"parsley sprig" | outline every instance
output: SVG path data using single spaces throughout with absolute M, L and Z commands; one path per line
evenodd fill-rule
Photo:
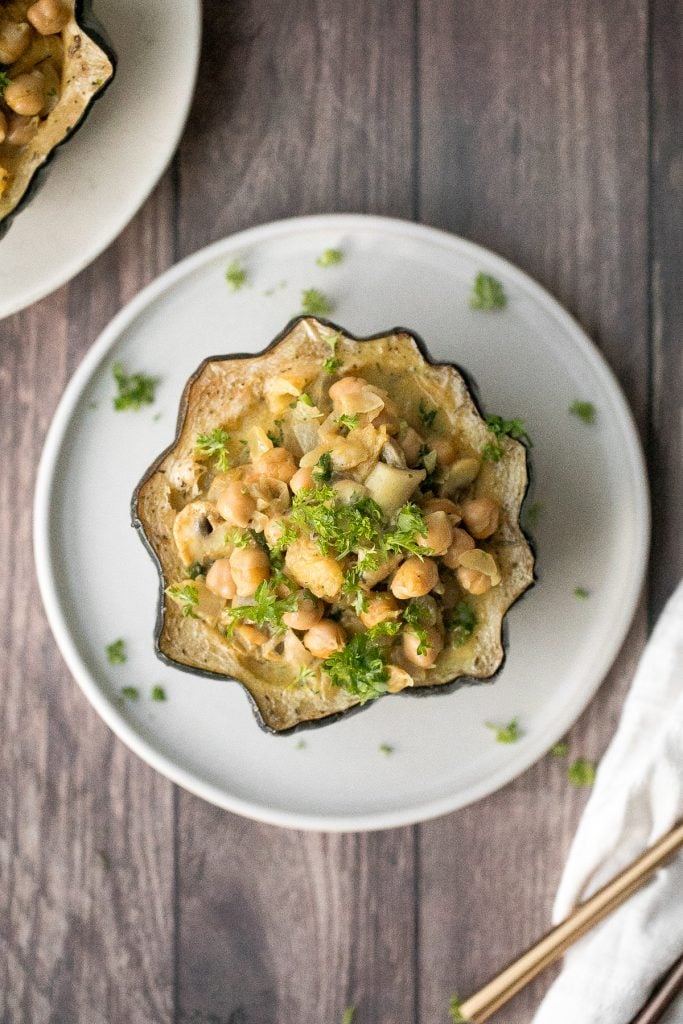
M 221 472 L 227 471 L 230 467 L 230 459 L 228 448 L 230 441 L 230 435 L 221 428 L 216 428 L 207 434 L 198 434 L 195 443 L 195 452 L 201 456 L 216 459 L 216 464 Z
M 196 607 L 199 601 L 199 594 L 197 586 L 191 582 L 183 586 L 175 585 L 167 588 L 166 593 L 180 606 L 183 617 L 196 618 Z
M 268 626 L 277 632 L 285 629 L 282 619 L 284 613 L 294 610 L 296 606 L 296 596 L 293 592 L 283 598 L 279 597 L 277 591 L 282 580 L 278 578 L 264 581 L 259 584 L 254 595 L 254 605 L 234 606 L 225 612 L 226 635 L 230 636 L 238 622 L 246 621 L 258 627 Z
M 488 461 L 498 462 L 504 456 L 504 449 L 500 442 L 501 437 L 507 436 L 520 441 L 530 447 L 534 446 L 525 428 L 524 421 L 520 419 L 507 420 L 499 416 L 493 415 L 486 417 L 486 424 L 494 439 L 483 447 L 481 451 L 482 458 Z
M 380 641 L 384 637 L 395 636 L 400 629 L 400 624 L 395 622 L 382 622 L 363 633 L 359 633 L 352 637 L 344 649 L 333 654 L 323 662 L 322 668 L 327 674 L 332 684 L 359 698 L 361 705 L 386 693 L 390 674 L 384 648 Z
M 127 374 L 122 363 L 118 362 L 112 366 L 112 374 L 117 385 L 118 393 L 113 400 L 113 404 L 116 411 L 120 411 L 128 409 L 139 410 L 144 405 L 153 403 L 155 399 L 155 390 L 159 379 L 139 373 Z
M 329 248 L 322 253 L 317 259 L 316 262 L 318 266 L 325 268 L 341 263 L 344 257 L 343 253 L 341 250 L 334 248 Z

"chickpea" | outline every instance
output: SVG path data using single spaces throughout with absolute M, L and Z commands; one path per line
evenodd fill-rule
M 251 624 L 247 623 L 241 623 L 235 627 L 235 634 L 248 646 L 259 646 L 266 642 L 269 638 L 267 634 Z
M 300 586 L 308 589 L 317 597 L 330 601 L 335 600 L 339 594 L 344 580 L 343 568 L 337 560 L 329 556 L 323 556 L 314 541 L 307 538 L 298 538 L 287 550 L 285 557 L 285 565 L 288 573 Z
M 394 665 L 389 666 L 389 678 L 387 684 L 387 691 L 390 693 L 396 693 L 405 688 L 414 686 L 414 681 L 411 675 L 406 671 Z
M 17 146 L 23 146 L 29 143 L 33 137 L 37 129 L 37 118 L 25 117 L 15 114 L 9 118 L 7 135 L 6 140 L 10 145 Z
M 52 35 L 62 31 L 70 19 L 70 6 L 63 0 L 37 0 L 28 9 L 26 13 L 27 18 L 40 35 Z
M 343 649 L 346 643 L 346 632 L 338 623 L 328 619 L 322 619 L 304 634 L 303 641 L 306 648 L 316 657 L 323 659 Z
M 229 560 L 229 566 L 236 588 L 236 594 L 240 597 L 253 596 L 259 584 L 269 579 L 270 575 L 270 563 L 267 553 L 261 548 L 237 548 L 231 554 Z
M 0 63 L 11 64 L 19 60 L 28 48 L 31 38 L 31 29 L 27 22 L 8 22 L 0 26 Z
M 422 639 L 410 630 L 405 630 L 402 635 L 402 643 L 404 654 L 408 661 L 422 668 L 429 668 L 434 664 L 443 647 L 443 640 L 441 632 L 437 626 L 428 626 L 424 631 L 424 638 L 427 648 L 423 653 L 417 654 Z
M 460 554 L 475 547 L 475 543 L 471 536 L 464 530 L 456 527 L 453 531 L 451 544 L 443 556 L 443 561 L 446 566 L 451 569 L 457 569 L 459 565 L 458 559 Z
M 426 536 L 417 535 L 416 539 L 419 546 L 431 549 L 432 553 L 437 556 L 444 555 L 452 542 L 453 529 L 445 511 L 436 511 L 428 513 L 425 517 L 427 532 Z
M 437 564 L 430 558 L 421 559 L 414 556 L 405 560 L 397 571 L 391 583 L 391 590 L 394 596 L 400 600 L 405 600 L 426 595 L 435 587 L 439 580 Z
M 253 463 L 253 469 L 258 474 L 289 483 L 297 469 L 294 458 L 289 450 L 285 448 L 280 447 L 269 449 L 261 454 Z
M 246 528 L 255 512 L 257 507 L 256 499 L 248 493 L 243 483 L 236 480 L 228 484 L 219 495 L 216 503 L 219 514 L 231 525 L 241 528 Z
M 431 451 L 436 452 L 437 465 L 442 466 L 450 465 L 454 461 L 456 454 L 456 448 L 454 443 L 450 438 L 444 437 L 431 436 L 427 440 L 427 444 Z
M 500 518 L 500 507 L 496 502 L 489 498 L 482 497 L 465 502 L 462 507 L 462 516 L 464 524 L 471 535 L 477 539 L 484 539 L 489 537 L 498 529 Z
M 0 143 L 4 142 L 6 138 L 7 134 L 8 126 L 7 120 L 3 112 L 0 109 Z
M 475 569 L 459 566 L 457 570 L 457 578 L 460 584 L 465 590 L 474 595 L 480 595 L 486 593 L 491 587 L 491 578 L 487 575 Z
M 314 487 L 315 483 L 312 473 L 312 468 L 306 467 L 297 470 L 289 481 L 289 485 L 293 493 L 297 493 L 302 489 Z
M 400 607 L 397 601 L 391 593 L 379 593 L 375 594 L 370 594 L 367 606 L 360 614 L 361 621 L 367 628 L 371 628 L 381 622 L 395 620 L 398 616 L 400 612 Z
M 366 379 L 349 376 L 342 378 L 330 386 L 328 394 L 330 398 L 335 406 L 342 405 L 349 398 L 360 394 L 362 389 L 368 385 Z
M 231 572 L 229 560 L 226 558 L 221 558 L 216 560 L 210 568 L 206 576 L 206 585 L 209 590 L 216 595 L 225 599 L 230 600 L 236 595 L 236 587 Z
M 39 114 L 43 107 L 45 102 L 44 79 L 42 73 L 37 70 L 26 74 L 19 75 L 11 81 L 4 92 L 4 99 L 6 104 L 10 109 L 23 116 L 31 116 Z
M 424 442 L 420 434 L 411 426 L 407 426 L 401 436 L 399 436 L 399 442 L 403 450 L 408 465 L 412 466 L 416 464 L 420 456 L 420 451 Z
M 305 591 L 301 590 L 296 595 L 296 608 L 289 612 L 284 613 L 282 617 L 284 623 L 292 629 L 301 631 L 309 630 L 321 620 L 324 612 L 324 605 L 322 601 L 316 599 Z

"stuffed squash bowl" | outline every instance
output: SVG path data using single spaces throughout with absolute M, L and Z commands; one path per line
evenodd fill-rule
M 463 683 L 492 679 L 504 660 L 503 619 L 510 606 L 533 582 L 534 558 L 518 521 L 528 482 L 526 446 L 483 419 L 462 373 L 452 365 L 432 363 L 421 341 L 403 328 L 359 340 L 329 322 L 305 316 L 294 321 L 262 354 L 209 358 L 188 381 L 181 403 L 177 437 L 144 476 L 133 497 L 133 522 L 158 565 L 161 587 L 156 636 L 157 655 L 187 671 L 239 681 L 249 693 L 259 724 L 275 733 L 326 721 L 389 694 L 435 693 Z

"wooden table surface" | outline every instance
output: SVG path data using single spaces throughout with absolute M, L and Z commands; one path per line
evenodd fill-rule
M 648 629 L 681 573 L 682 476 L 681 221 L 683 158 L 680 148 L 682 7 L 673 0 L 421 0 L 391 4 L 376 0 L 206 0 L 199 85 L 188 125 L 172 165 L 136 219 L 96 262 L 53 296 L 0 324 L 0 526 L 2 659 L 0 773 L 0 1020 L 6 1024 L 339 1024 L 345 1006 L 357 1006 L 356 1024 L 436 1024 L 446 1020 L 451 992 L 470 993 L 547 927 L 558 876 L 587 794 L 570 786 L 556 760 L 546 758 L 493 797 L 426 825 L 369 835 L 298 834 L 241 820 L 179 790 L 131 754 L 104 726 L 68 674 L 49 632 L 37 591 L 31 545 L 31 501 L 36 465 L 48 424 L 68 378 L 106 323 L 144 284 L 185 255 L 233 231 L 279 217 L 322 211 L 366 211 L 419 220 L 483 243 L 520 265 L 560 298 L 593 337 L 623 384 L 641 433 L 650 470 L 654 516 L 652 561 L 641 605 L 624 648 L 602 689 L 570 734 L 572 755 L 598 759 L 609 741 Z M 548 979 L 533 985 L 495 1019 L 511 1024 L 529 1022 Z

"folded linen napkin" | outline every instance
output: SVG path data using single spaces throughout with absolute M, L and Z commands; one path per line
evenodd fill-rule
M 552 913 L 556 923 L 618 873 L 683 818 L 683 582 L 665 608 L 641 659 L 616 734 L 598 769 L 597 778 L 569 854 Z M 567 953 L 561 974 L 549 990 L 532 1024 L 629 1024 L 658 980 L 683 953 L 683 851 L 679 853 L 641 889 Z M 680 998 L 665 1017 L 666 1024 L 683 1024 L 683 1002 Z

